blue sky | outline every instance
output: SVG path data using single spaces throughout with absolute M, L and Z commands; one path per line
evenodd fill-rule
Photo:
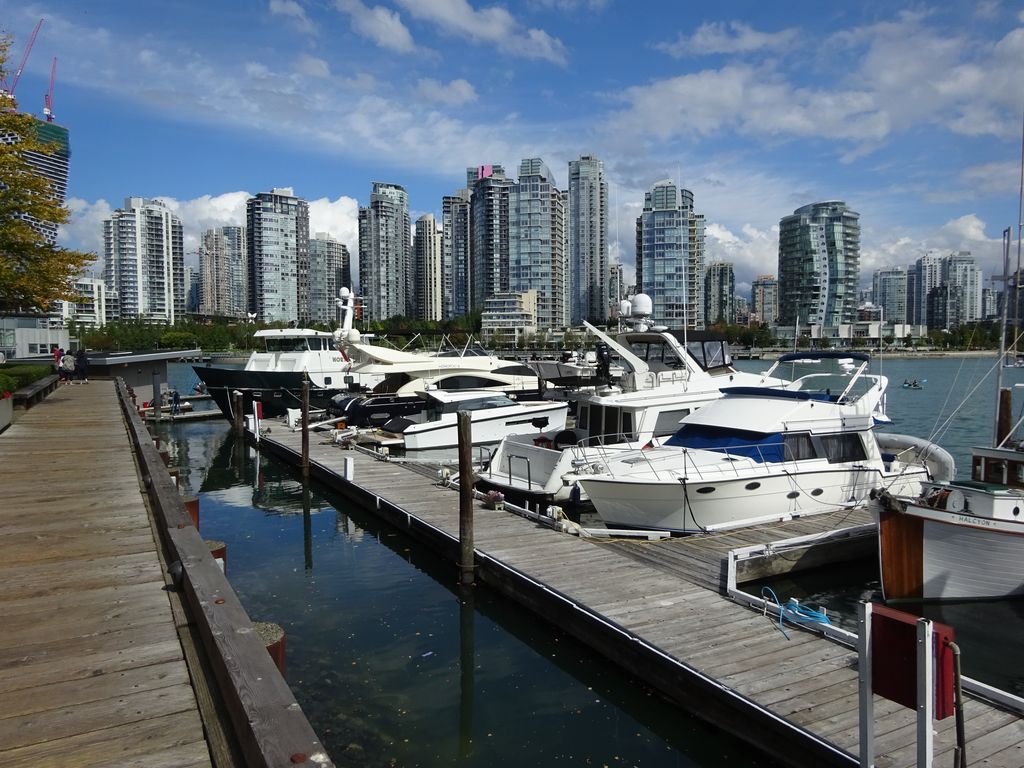
M 41 112 L 52 57 L 58 59 L 53 111 L 71 133 L 70 222 L 61 235 L 64 245 L 101 250 L 101 221 L 130 194 L 162 198 L 182 216 L 191 262 L 203 228 L 244 221 L 244 200 L 253 193 L 287 185 L 311 202 L 311 230 L 331 232 L 356 250 L 356 214 L 375 180 L 402 184 L 409 191 L 412 214 L 440 213 L 441 197 L 464 185 L 466 166 L 500 162 L 514 176 L 523 157 L 542 156 L 564 188 L 567 161 L 589 152 L 603 159 L 611 187 L 610 238 L 613 254 L 632 275 L 634 226 L 646 189 L 668 177 L 694 192 L 696 211 L 706 214 L 708 258 L 733 261 L 740 293 L 754 276 L 777 270 L 778 220 L 810 201 L 842 199 L 862 215 L 862 284 L 880 266 L 910 263 L 930 248 L 971 250 L 989 275 L 1001 271 L 1001 232 L 1008 225 L 1017 231 L 1024 87 L 1024 11 L 1019 3 L 990 0 L 928 4 L 886 0 L 855 2 L 627 2 L 623 0 L 280 0 L 27 2 L 0 1 L 3 29 L 14 36 L 13 65 L 37 20 L 46 18 L 16 92 L 23 110 Z

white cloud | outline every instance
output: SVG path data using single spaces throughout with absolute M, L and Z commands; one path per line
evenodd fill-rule
M 680 33 L 675 42 L 655 44 L 655 48 L 677 58 L 700 55 L 719 54 L 745 54 L 762 51 L 784 51 L 790 48 L 799 34 L 799 29 L 791 28 L 773 33 L 759 32 L 741 21 L 704 23 L 689 37 Z
M 418 81 L 416 89 L 418 94 L 428 103 L 437 103 L 455 106 L 474 101 L 478 98 L 476 92 L 471 83 L 463 79 L 455 79 L 446 84 L 430 78 L 423 78 Z
M 289 19 L 301 31 L 308 34 L 316 34 L 317 30 L 313 22 L 309 19 L 301 5 L 294 0 L 270 0 L 269 6 L 270 14 L 278 16 L 283 16 Z
M 506 54 L 549 61 L 564 65 L 567 57 L 565 44 L 541 29 L 527 28 L 505 9 L 498 6 L 476 9 L 465 0 L 396 0 L 413 18 L 433 23 L 448 34 L 464 37 L 474 42 L 491 44 Z
M 79 198 L 71 198 L 65 203 L 71 214 L 67 223 L 60 227 L 58 237 L 59 245 L 74 250 L 80 250 L 97 254 L 97 261 L 89 268 L 98 274 L 102 267 L 103 241 L 103 221 L 110 218 L 112 207 L 106 200 L 101 199 L 91 203 Z
M 358 280 L 359 253 L 358 244 L 358 201 L 352 197 L 341 196 L 334 200 L 323 198 L 309 201 L 309 225 L 311 238 L 322 231 L 329 234 L 347 246 L 350 254 L 353 278 Z
M 296 69 L 299 73 L 318 78 L 325 78 L 330 77 L 330 71 L 328 63 L 324 60 L 307 54 L 301 54 L 296 62 Z
M 336 8 L 350 16 L 353 30 L 362 36 L 370 40 L 380 47 L 400 53 L 413 53 L 417 48 L 411 34 L 402 21 L 398 13 L 381 6 L 368 7 L 359 0 L 335 0 Z

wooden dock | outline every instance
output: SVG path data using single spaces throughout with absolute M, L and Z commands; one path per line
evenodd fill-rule
M 859 735 L 857 656 L 851 648 L 812 631 L 790 630 L 788 639 L 778 629 L 778 622 L 723 595 L 729 552 L 759 536 L 800 537 L 828 522 L 824 516 L 807 517 L 768 533 L 735 532 L 661 542 L 614 542 L 565 534 L 504 511 L 486 510 L 478 501 L 475 521 L 477 579 L 509 596 L 592 647 L 680 705 L 790 765 L 858 765 Z M 458 495 L 424 473 L 330 444 L 322 433 L 310 436 L 311 474 L 362 501 L 371 510 L 453 561 L 459 562 Z M 969 695 L 965 709 L 968 764 L 1012 768 L 1024 765 L 1024 722 L 1018 712 Z M 916 721 L 914 712 L 875 697 L 876 767 L 902 768 L 916 765 Z M 272 434 L 261 437 L 260 445 L 296 465 L 300 460 L 301 435 L 274 424 Z M 950 765 L 955 739 L 953 718 L 936 723 L 936 765 Z M 862 514 L 848 516 L 851 529 L 864 526 Z M 348 459 L 351 479 L 344 479 Z
M 182 499 L 123 383 L 95 380 L 87 385 L 63 386 L 18 419 L 0 438 L 0 759 L 3 766 L 74 768 L 117 765 L 154 767 L 303 765 L 329 768 L 332 763 L 187 512 Z
M 211 766 L 211 757 L 165 583 L 164 571 L 112 381 L 62 387 L 24 414 L 0 437 L 0 585 L 0 762 L 5 766 L 61 766 L 124 765 Z

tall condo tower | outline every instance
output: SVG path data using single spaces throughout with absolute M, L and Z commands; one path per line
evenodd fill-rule
M 942 282 L 959 287 L 961 291 L 961 299 L 960 314 L 958 318 L 959 325 L 976 322 L 984 317 L 982 303 L 983 274 L 974 257 L 969 251 L 954 251 L 944 258 L 942 266 Z
M 873 303 L 882 309 L 882 320 L 887 323 L 904 324 L 908 322 L 907 309 L 907 269 L 902 266 L 896 266 L 879 269 L 874 272 L 872 279 L 872 295 Z
M 248 255 L 247 263 L 249 291 L 248 300 L 249 308 L 262 322 L 279 322 L 306 321 L 309 316 L 308 291 L 308 246 L 309 232 L 308 205 L 306 201 L 295 196 L 292 187 L 283 187 L 255 195 L 247 201 Z
M 778 313 L 778 281 L 774 275 L 760 275 L 752 282 L 751 297 L 751 320 L 763 324 L 769 328 L 776 324 Z
M 350 255 L 347 246 L 328 234 L 320 232 L 309 239 L 309 258 L 310 290 L 309 294 L 311 322 L 327 325 L 331 325 L 339 319 L 339 315 L 336 300 L 340 287 L 352 288 L 351 267 Z
M 410 216 L 406 190 L 398 185 L 374 181 L 368 206 L 359 208 L 359 257 L 360 289 L 366 300 L 367 311 L 366 320 L 379 321 L 395 316 L 412 316 L 412 278 L 410 260 Z
M 442 233 L 438 228 L 433 214 L 426 214 L 417 219 L 413 244 L 413 270 L 415 281 L 414 317 L 419 320 L 440 320 L 442 316 Z
M 671 327 L 684 327 L 692 330 L 704 328 L 704 216 L 694 212 L 694 199 L 691 191 L 677 187 L 672 180 L 657 182 L 646 194 L 643 211 L 636 221 L 636 266 L 637 290 L 652 297 L 654 321 Z
M 735 298 L 735 280 L 733 264 L 729 262 L 713 262 L 708 265 L 705 275 L 705 321 L 709 325 L 721 322 L 732 324 L 736 322 Z
M 581 155 L 579 159 L 569 161 L 567 231 L 569 272 L 568 280 L 571 309 L 570 323 L 576 327 L 586 320 L 603 324 L 608 319 L 610 306 L 617 305 L 617 299 L 609 295 L 608 276 L 608 185 L 604 177 L 603 162 L 591 155 Z
M 103 277 L 108 296 L 115 294 L 119 301 L 116 319 L 135 319 L 172 324 L 184 317 L 186 302 L 186 289 L 184 273 L 183 230 L 181 220 L 159 201 L 135 197 L 125 198 L 124 207 L 114 211 L 111 218 L 104 221 L 104 260 Z
M 443 318 L 447 320 L 466 315 L 470 307 L 470 205 L 471 195 L 468 187 L 443 197 L 442 205 L 442 266 Z
M 832 326 L 854 322 L 856 315 L 860 257 L 859 246 L 859 214 L 853 211 L 843 201 L 825 201 L 803 206 L 780 221 L 779 246 L 779 325 L 792 325 L 796 323 Z
M 471 191 L 470 214 L 470 310 L 483 309 L 485 300 L 494 294 L 509 292 L 509 196 L 513 181 L 507 178 L 502 165 L 484 165 L 467 169 L 467 186 Z
M 246 228 L 241 226 L 226 226 L 203 231 L 200 255 L 200 314 L 229 317 L 244 317 L 247 310 L 247 245 Z
M 542 329 L 562 328 L 568 324 L 563 194 L 557 189 L 551 172 L 539 157 L 521 161 L 518 182 L 511 187 L 509 194 L 509 291 L 517 293 L 533 290 L 537 291 L 537 326 Z

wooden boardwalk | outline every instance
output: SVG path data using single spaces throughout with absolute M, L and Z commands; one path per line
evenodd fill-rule
M 797 765 L 858 765 L 858 681 L 856 652 L 813 632 L 790 630 L 788 639 L 778 631 L 777 622 L 724 597 L 715 570 L 723 549 L 749 540 L 749 533 L 720 534 L 689 550 L 679 542 L 622 544 L 562 534 L 507 512 L 488 511 L 478 504 L 474 528 L 478 577 L 584 641 L 684 707 L 751 742 L 786 763 Z M 422 473 L 325 443 L 321 435 L 312 435 L 310 450 L 313 475 L 362 499 L 371 509 L 456 562 L 458 558 L 458 496 Z M 1024 721 L 1017 715 L 970 696 L 965 707 L 968 764 L 1012 768 L 1024 766 Z M 907 768 L 916 764 L 915 713 L 875 697 L 876 766 Z M 272 435 L 262 437 L 262 445 L 297 464 L 302 436 L 275 425 Z M 953 717 L 936 724 L 936 765 L 950 765 L 955 738 Z M 790 538 L 818 525 L 808 518 L 786 527 Z M 345 459 L 354 460 L 353 483 L 342 480 Z
M 87 384 L 62 387 L 21 416 L 0 438 L 0 742 L 0 764 L 6 767 L 167 766 L 182 768 L 212 764 L 164 578 L 164 572 L 113 382 L 93 381 Z

